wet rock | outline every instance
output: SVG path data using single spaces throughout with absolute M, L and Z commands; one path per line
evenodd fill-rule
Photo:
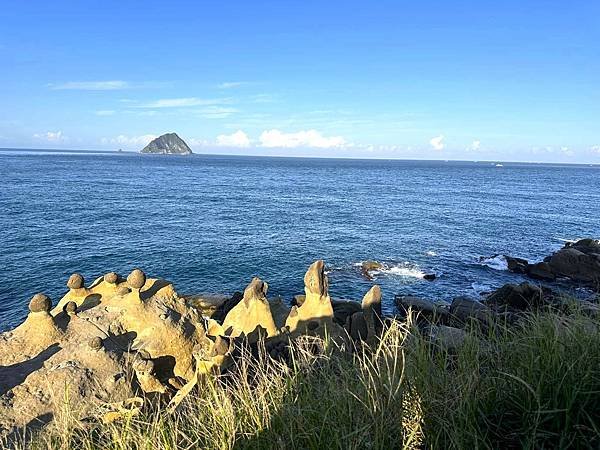
M 549 281 L 553 281 L 556 279 L 556 275 L 554 274 L 550 265 L 548 262 L 537 262 L 539 263 L 532 264 L 527 267 L 527 275 L 532 278 L 540 280 Z
M 434 273 L 425 273 L 427 274 L 423 275 L 423 279 L 429 281 L 434 281 L 436 278 L 436 274 Z
M 361 272 L 363 276 L 369 280 L 372 280 L 373 278 L 370 272 L 382 269 L 384 267 L 383 264 L 377 261 L 371 260 L 366 260 L 368 261 L 363 261 L 361 264 Z
M 507 264 L 508 270 L 514 273 L 526 274 L 528 269 L 529 264 L 527 260 L 521 258 L 513 257 L 505 255 L 505 257 Z

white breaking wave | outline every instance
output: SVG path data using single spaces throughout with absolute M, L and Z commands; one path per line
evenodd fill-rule
M 508 270 L 508 264 L 505 256 L 501 255 L 495 255 L 497 256 L 486 258 L 480 258 L 480 263 L 495 270 L 503 271 Z
M 437 256 L 438 254 L 434 251 L 430 251 L 432 250 L 426 252 L 427 257 L 428 256 Z
M 493 288 L 489 285 L 484 284 L 475 282 L 474 281 L 471 285 L 472 289 L 477 295 L 482 295 L 480 294 L 491 292 Z
M 371 276 L 383 275 L 392 276 L 397 276 L 409 278 L 417 278 L 422 279 L 426 274 L 417 266 L 407 262 L 399 264 L 395 265 L 390 265 L 384 264 L 382 268 L 374 270 L 368 271 Z

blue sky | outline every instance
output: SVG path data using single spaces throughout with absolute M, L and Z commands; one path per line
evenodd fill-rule
M 423 1 L 418 2 L 288 1 L 157 2 L 149 1 L 5 1 L 0 11 L 0 147 L 139 150 L 152 136 L 175 130 L 199 153 L 266 154 L 347 157 L 600 162 L 600 1 L 505 1 L 501 2 Z

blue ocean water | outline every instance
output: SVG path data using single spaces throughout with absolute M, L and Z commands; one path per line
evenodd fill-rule
M 25 316 L 29 297 L 43 290 L 56 301 L 66 291 L 65 283 L 71 272 L 81 272 L 88 281 L 108 271 L 125 274 L 138 265 L 149 275 L 169 278 L 181 293 L 230 292 L 243 289 L 253 276 L 260 276 L 270 284 L 270 294 L 290 298 L 303 290 L 303 275 L 311 261 L 324 259 L 329 270 L 331 296 L 359 300 L 375 281 L 383 287 L 385 309 L 392 312 L 394 294 L 411 293 L 446 301 L 459 294 L 471 294 L 517 280 L 518 276 L 480 264 L 479 257 L 502 253 L 538 260 L 564 245 L 562 240 L 588 236 L 600 237 L 600 167 L 505 163 L 500 167 L 488 162 L 460 162 L 318 159 L 195 155 L 190 157 L 157 156 L 122 153 L 98 154 L 0 151 L 0 330 L 14 325 Z M 358 265 L 367 258 L 385 262 L 387 267 L 370 282 L 361 275 Z M 420 278 L 424 272 L 437 272 L 438 278 L 431 283 Z

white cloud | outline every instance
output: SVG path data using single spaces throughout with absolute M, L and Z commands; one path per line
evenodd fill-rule
M 562 146 L 560 149 L 560 150 L 564 155 L 569 156 L 574 156 L 574 151 L 569 148 L 570 147 Z
M 249 82 L 243 81 L 236 81 L 234 82 L 224 82 L 218 85 L 219 90 L 220 89 L 230 89 L 235 88 L 249 84 Z
M 218 106 L 208 106 L 208 107 L 200 109 L 196 111 L 201 117 L 211 119 L 217 119 L 226 118 L 230 116 L 235 113 L 239 112 L 238 109 L 234 108 Z
M 480 149 L 481 145 L 481 141 L 479 140 L 474 140 L 470 146 L 469 149 L 475 151 Z
M 148 135 L 132 136 L 120 135 L 116 137 L 112 138 L 102 138 L 101 140 L 102 144 L 116 144 L 124 146 L 144 146 L 157 137 L 157 135 L 147 134 Z
M 135 106 L 141 108 L 177 108 L 199 106 L 206 106 L 211 105 L 226 104 L 232 101 L 229 99 L 203 99 L 195 97 L 188 97 L 184 98 L 179 98 L 161 99 Z
M 99 110 L 94 113 L 98 116 L 110 116 L 115 114 L 117 112 L 113 110 Z
M 72 81 L 60 84 L 53 84 L 49 85 L 52 90 L 85 90 L 94 91 L 115 90 L 130 89 L 132 86 L 129 82 L 121 80 L 111 80 L 109 81 Z
M 50 142 L 64 142 L 68 140 L 68 137 L 65 136 L 62 131 L 57 131 L 53 132 L 51 131 L 47 131 L 49 132 L 41 133 L 37 133 L 32 136 L 36 139 L 44 140 Z
M 443 141 L 444 137 L 445 136 L 441 135 L 433 138 L 429 141 L 431 146 L 436 150 L 440 151 L 441 149 L 442 151 L 445 146 L 445 145 Z
M 325 137 L 315 130 L 300 131 L 295 133 L 285 133 L 276 129 L 263 131 L 259 138 L 262 147 L 276 147 L 287 148 L 304 147 L 325 148 L 342 147 L 347 144 L 346 140 L 340 136 Z
M 221 135 L 217 136 L 216 142 L 218 146 L 237 147 L 249 147 L 251 143 L 249 138 L 246 133 L 241 130 L 239 130 L 230 135 Z
M 600 154 L 600 145 L 596 145 L 594 146 L 593 146 L 589 149 L 593 152 Z

